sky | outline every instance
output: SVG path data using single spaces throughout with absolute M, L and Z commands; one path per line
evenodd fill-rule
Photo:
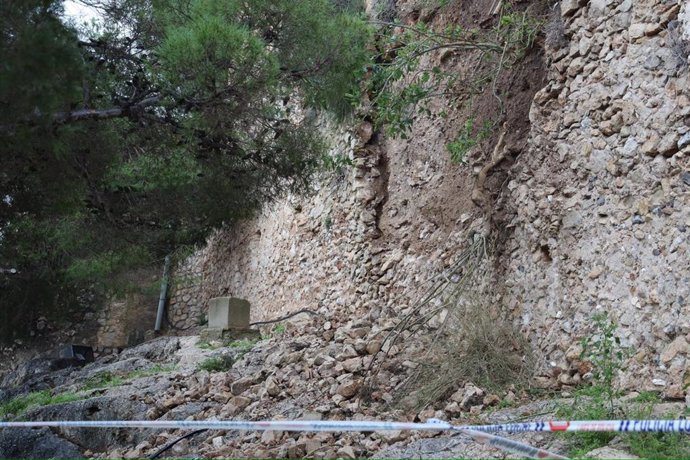
M 86 6 L 75 0 L 64 0 L 64 6 L 65 16 L 69 19 L 74 21 L 78 25 L 85 23 L 91 23 L 92 19 L 98 18 L 98 12 L 94 9 Z

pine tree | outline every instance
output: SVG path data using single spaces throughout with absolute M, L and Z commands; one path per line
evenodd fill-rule
M 6 326 L 23 310 L 42 311 L 73 299 L 71 293 L 112 280 L 115 273 L 154 262 L 178 247 L 202 243 L 212 230 L 248 216 L 282 192 L 306 189 L 325 145 L 312 124 L 311 109 L 329 110 L 343 117 L 348 110 L 344 96 L 353 89 L 366 61 L 367 29 L 362 20 L 325 0 L 83 0 L 97 6 L 104 17 L 103 26 L 79 31 L 61 21 L 61 3 L 57 0 L 5 0 L 0 7 L 0 142 L 3 148 L 0 176 L 0 303 Z

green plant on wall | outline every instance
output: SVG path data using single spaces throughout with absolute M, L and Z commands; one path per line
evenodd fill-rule
M 508 3 L 501 7 L 500 15 L 496 25 L 491 30 L 466 29 L 457 25 L 451 25 L 440 30 L 422 22 L 412 25 L 395 22 L 379 22 L 378 46 L 380 51 L 375 57 L 363 89 L 363 93 L 353 93 L 348 96 L 356 104 L 368 98 L 373 109 L 374 119 L 378 127 L 384 127 L 388 135 L 406 138 L 417 115 L 433 116 L 430 101 L 443 95 L 449 104 L 462 97 L 472 97 L 489 89 L 499 101 L 498 123 L 503 120 L 503 102 L 494 85 L 504 68 L 522 59 L 534 45 L 544 22 L 527 13 L 513 10 Z M 479 53 L 478 62 L 484 63 L 481 70 L 471 71 L 463 75 L 453 70 L 448 70 L 444 63 L 447 57 L 468 52 Z M 432 53 L 440 53 L 440 59 L 425 59 Z M 461 141 L 453 146 L 462 150 Z M 446 6 L 444 1 L 439 7 Z
M 327 232 L 330 231 L 333 225 L 333 220 L 330 214 L 324 218 L 324 222 L 323 223 L 324 227 Z
M 593 387 L 599 389 L 607 399 L 610 415 L 614 415 L 614 398 L 618 392 L 614 384 L 615 377 L 623 367 L 624 355 L 619 339 L 615 334 L 618 326 L 610 320 L 607 312 L 597 314 L 592 317 L 595 333 L 582 339 L 581 343 L 582 347 L 581 358 L 592 363 Z
M 623 369 L 624 359 L 624 352 L 619 339 L 615 334 L 618 326 L 609 318 L 607 312 L 595 314 L 592 318 L 593 330 L 591 334 L 584 337 L 581 341 L 582 348 L 581 359 L 590 362 L 592 366 L 592 385 L 577 390 L 572 404 L 560 406 L 557 412 L 557 416 L 570 420 L 602 420 L 619 418 L 626 412 L 624 408 L 616 406 L 616 399 L 620 394 L 615 384 L 615 378 L 619 371 Z M 571 441 L 574 455 L 579 456 L 594 449 L 605 446 L 615 437 L 616 433 L 598 432 L 585 432 L 573 435 L 569 433 L 568 437 Z
M 345 154 L 340 153 L 335 155 L 328 154 L 324 154 L 321 160 L 323 168 L 329 171 L 334 172 L 338 174 L 342 174 L 346 168 L 353 165 L 352 160 Z
M 466 155 L 471 149 L 485 140 L 491 137 L 493 130 L 493 123 L 489 120 L 484 121 L 478 131 L 475 126 L 475 121 L 474 117 L 469 117 L 460 130 L 455 140 L 451 142 L 446 146 L 452 161 L 456 163 L 464 162 Z

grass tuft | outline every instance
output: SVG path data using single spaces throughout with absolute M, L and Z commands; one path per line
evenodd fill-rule
M 0 420 L 7 420 L 21 416 L 31 408 L 44 406 L 63 403 L 84 399 L 86 395 L 75 393 L 64 393 L 53 395 L 47 389 L 18 396 L 5 403 L 0 404 Z

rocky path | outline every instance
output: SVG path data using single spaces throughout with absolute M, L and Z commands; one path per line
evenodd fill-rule
M 405 364 L 411 358 L 402 350 L 392 350 L 377 377 L 375 391 L 367 396 L 362 390 L 367 367 L 381 344 L 381 338 L 387 327 L 362 321 L 348 321 L 339 325 L 316 318 L 308 317 L 289 322 L 284 332 L 265 332 L 268 337 L 255 343 L 200 344 L 197 337 L 163 337 L 76 370 L 48 373 L 14 384 L 25 392 L 49 388 L 52 395 L 71 394 L 81 398 L 74 401 L 31 408 L 22 417 L 29 420 L 108 420 L 112 419 L 185 420 L 234 419 L 257 420 L 297 419 L 302 420 L 366 420 L 421 421 L 434 417 L 458 423 L 547 419 L 554 409 L 554 402 L 523 402 L 511 392 L 500 395 L 491 395 L 469 383 L 452 395 L 443 409 L 410 410 L 392 409 L 388 402 L 409 369 Z M 355 433 L 232 432 L 206 431 L 181 442 L 165 453 L 175 457 L 332 458 L 378 457 L 383 458 L 440 458 L 463 457 L 506 458 L 505 454 L 462 437 L 441 433 L 389 432 Z M 84 456 L 106 458 L 147 456 L 189 431 L 178 430 L 150 430 L 58 429 L 48 430 L 0 431 L 0 457 Z M 510 436 L 532 445 L 563 453 L 567 451 L 563 439 L 547 434 L 528 433 Z M 209 363 L 232 363 L 228 369 L 200 370 Z M 513 407 L 498 409 L 494 404 L 511 398 Z

